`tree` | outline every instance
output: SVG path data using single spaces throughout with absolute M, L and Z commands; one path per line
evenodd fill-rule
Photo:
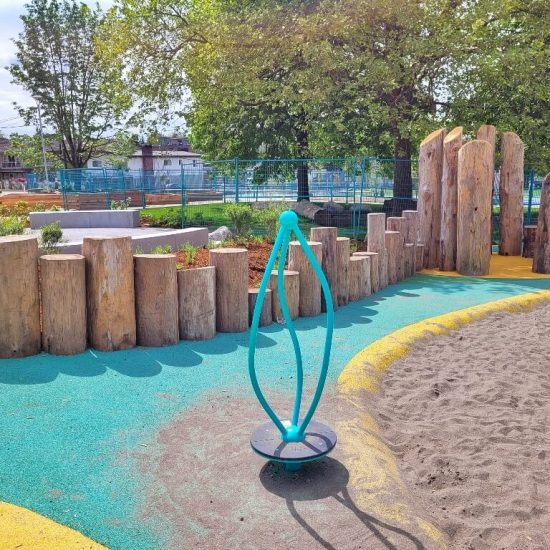
M 17 62 L 8 67 L 14 82 L 25 88 L 40 106 L 44 124 L 52 129 L 59 141 L 59 157 L 66 167 L 84 167 L 89 159 L 101 154 L 102 138 L 117 120 L 122 110 L 114 108 L 108 100 L 105 90 L 105 73 L 98 61 L 95 43 L 96 32 L 103 16 L 99 8 L 93 10 L 75 0 L 31 0 L 27 7 L 27 13 L 22 16 L 23 30 L 15 42 L 17 49 Z M 36 120 L 37 108 L 18 108 L 27 121 Z
M 119 169 L 125 170 L 128 166 L 128 158 L 135 152 L 138 141 L 137 136 L 124 131 L 119 131 L 111 138 L 108 141 L 105 148 L 108 153 L 106 159 L 108 166 Z
M 35 172 L 42 174 L 44 171 L 44 163 L 40 134 L 26 135 L 14 133 L 10 135 L 10 146 L 6 154 L 17 158 L 25 168 L 30 168 Z M 45 135 L 44 138 L 46 153 L 46 161 L 48 166 L 48 170 L 55 170 L 61 168 L 62 164 L 57 155 L 51 150 L 57 142 L 56 136 Z

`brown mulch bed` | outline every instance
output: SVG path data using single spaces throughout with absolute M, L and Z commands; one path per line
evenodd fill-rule
M 264 242 L 259 244 L 253 243 L 249 243 L 246 247 L 248 251 L 249 271 L 248 275 L 250 287 L 258 287 L 260 283 L 265 270 L 266 265 L 273 246 L 271 243 Z M 179 269 L 189 269 L 201 267 L 205 267 L 209 265 L 209 250 L 201 247 L 198 251 L 192 264 L 188 264 L 184 252 L 178 251 L 176 255 Z

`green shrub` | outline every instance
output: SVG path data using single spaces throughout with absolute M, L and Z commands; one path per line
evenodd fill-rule
M 111 202 L 111 209 L 114 210 L 127 210 L 130 206 L 131 202 L 131 198 L 129 197 L 127 198 L 119 201 L 113 200 Z
M 44 203 L 40 202 L 34 206 L 33 211 L 38 212 L 44 212 L 46 211 L 46 207 Z
M 197 225 L 206 225 L 204 216 L 202 212 L 196 212 L 193 217 L 193 223 Z
M 260 224 L 265 231 L 267 238 L 271 240 L 275 240 L 279 227 L 279 219 L 280 215 L 285 209 L 284 205 L 272 204 L 267 208 L 259 210 L 256 215 L 258 223 Z
M 180 250 L 184 253 L 187 264 L 190 265 L 193 263 L 198 252 L 198 248 L 194 246 L 190 243 L 185 243 L 185 244 L 181 246 Z
M 41 247 L 45 254 L 49 254 L 58 253 L 58 246 L 62 240 L 63 232 L 59 222 L 57 221 L 49 224 L 45 225 L 41 228 Z
M 167 244 L 168 245 L 159 245 L 152 249 L 151 253 L 154 254 L 168 254 L 172 253 L 172 249 L 171 245 Z
M 227 215 L 235 229 L 237 236 L 241 237 L 245 237 L 249 234 L 254 218 L 254 213 L 249 204 L 232 204 L 227 205 L 226 210 Z
M 53 205 L 47 210 L 52 211 L 62 211 L 63 209 L 63 208 L 57 205 Z
M 28 215 L 30 210 L 27 202 L 22 200 L 20 200 L 16 202 L 16 203 L 13 210 L 14 215 L 19 216 L 26 216 Z
M 25 219 L 20 216 L 9 216 L 5 217 L 0 217 L 0 236 L 14 235 L 23 233 L 25 226 Z

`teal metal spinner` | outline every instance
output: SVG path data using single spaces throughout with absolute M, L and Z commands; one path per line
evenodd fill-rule
M 252 319 L 248 359 L 249 373 L 254 392 L 271 421 L 261 425 L 254 432 L 251 439 L 251 446 L 259 454 L 265 458 L 285 463 L 288 469 L 297 470 L 303 463 L 318 459 L 330 452 L 336 444 L 336 434 L 325 425 L 312 419 L 321 397 L 327 376 L 332 341 L 334 318 L 332 297 L 327 279 L 298 225 L 297 215 L 291 210 L 282 213 L 280 217 L 280 228 L 261 283 Z M 321 371 L 311 404 L 301 419 L 300 413 L 303 389 L 303 366 L 301 350 L 286 300 L 284 285 L 284 269 L 291 233 L 294 233 L 321 284 L 327 311 L 327 327 Z M 255 358 L 256 342 L 262 306 L 272 270 L 279 255 L 279 262 L 277 280 L 278 295 L 283 316 L 291 337 L 296 361 L 297 379 L 295 396 L 291 419 L 287 421 L 281 421 L 268 403 L 259 385 L 255 368 Z

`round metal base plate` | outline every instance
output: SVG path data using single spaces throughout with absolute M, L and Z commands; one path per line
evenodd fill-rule
M 282 441 L 280 432 L 276 426 L 270 421 L 259 426 L 253 433 L 251 439 L 251 445 L 254 451 L 266 459 L 289 463 L 302 463 L 318 459 L 328 454 L 336 446 L 337 438 L 336 433 L 326 425 L 312 419 L 307 428 L 304 441 L 300 442 L 286 442 Z

